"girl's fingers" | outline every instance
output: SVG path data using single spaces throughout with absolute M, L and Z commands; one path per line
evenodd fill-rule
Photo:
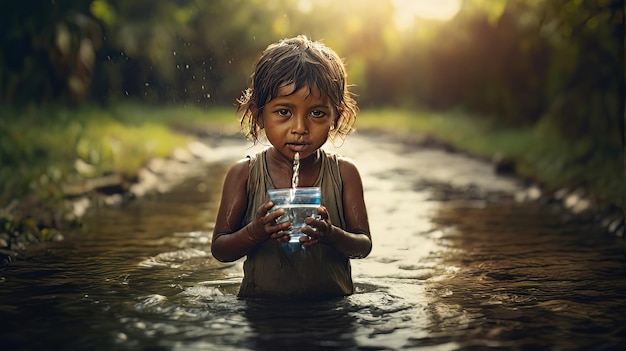
M 327 210 L 324 206 L 320 206 L 317 211 L 319 217 L 321 217 L 322 220 L 327 220 L 329 219 L 329 215 Z M 319 219 L 321 218 L 317 218 Z
M 279 231 L 274 233 L 271 235 L 271 238 L 275 239 L 279 242 L 285 242 L 289 241 L 289 235 L 287 234 L 283 231 Z
M 273 203 L 271 201 L 264 204 L 260 207 L 259 208 L 256 213 L 257 218 L 261 218 L 267 215 L 268 211 L 273 207 Z
M 300 243 L 305 247 L 309 247 L 318 243 L 319 241 L 319 239 L 312 237 L 311 237 L 304 236 L 300 238 Z

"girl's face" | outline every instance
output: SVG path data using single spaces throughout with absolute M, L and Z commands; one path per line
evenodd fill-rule
M 283 155 L 292 160 L 296 152 L 300 154 L 300 158 L 303 159 L 315 153 L 327 140 L 331 129 L 334 125 L 337 118 L 337 111 L 328 98 L 322 95 L 317 88 L 311 92 L 306 86 L 293 93 L 294 85 L 290 84 L 284 86 L 279 89 L 277 97 L 269 101 L 263 109 L 261 116 L 264 130 L 269 142 Z

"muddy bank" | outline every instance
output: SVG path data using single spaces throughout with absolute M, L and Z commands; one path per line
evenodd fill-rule
M 565 214 L 600 223 L 609 232 L 618 236 L 624 236 L 624 215 L 622 209 L 610 207 L 597 200 L 584 189 L 561 189 L 555 192 L 546 192 L 532 180 L 522 179 L 515 174 L 515 167 L 506 160 L 489 160 L 477 158 L 458 151 L 449 145 L 430 138 L 419 140 L 402 140 L 396 136 L 368 132 L 351 135 L 339 148 L 329 144 L 327 149 L 355 159 L 363 177 L 370 179 L 385 178 L 398 179 L 397 184 L 403 184 L 402 179 L 410 179 L 411 186 L 429 188 L 432 196 L 444 201 L 462 198 L 488 201 L 507 196 L 518 201 L 537 201 L 562 207 Z M 208 165 L 218 162 L 230 163 L 244 156 L 261 150 L 263 145 L 253 146 L 239 135 L 217 136 L 205 135 L 183 148 L 174 150 L 168 158 L 150 160 L 132 179 L 126 179 L 117 174 L 111 174 L 95 179 L 86 179 L 60 185 L 65 198 L 53 202 L 41 203 L 33 196 L 12 203 L 0 212 L 0 266 L 8 264 L 19 256 L 19 252 L 40 241 L 63 241 L 63 229 L 73 226 L 80 226 L 80 219 L 91 208 L 102 206 L 121 206 L 125 203 L 143 197 L 167 192 L 185 179 L 204 171 Z M 365 184 L 366 196 L 385 199 L 384 193 L 373 184 Z
M 63 231 L 81 225 L 81 219 L 86 212 L 93 208 L 103 206 L 122 206 L 126 203 L 147 196 L 152 196 L 167 192 L 186 179 L 203 171 L 209 164 L 237 158 L 245 146 L 245 140 L 238 136 L 206 136 L 191 143 L 186 147 L 174 149 L 168 158 L 154 158 L 140 169 L 134 177 L 129 178 L 113 173 L 97 178 L 86 178 L 63 183 L 59 185 L 63 195 L 62 199 L 44 200 L 34 194 L 13 201 L 0 211 L 0 267 L 10 264 L 13 259 L 19 258 L 19 253 L 31 245 L 44 241 L 63 241 Z

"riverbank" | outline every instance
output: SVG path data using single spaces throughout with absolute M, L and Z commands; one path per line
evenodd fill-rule
M 14 200 L 0 212 L 0 267 L 10 264 L 24 250 L 30 245 L 45 241 L 63 241 L 63 231 L 81 226 L 81 218 L 91 209 L 104 206 L 120 206 L 147 196 L 156 196 L 167 192 L 188 178 L 200 174 L 211 164 L 238 158 L 245 142 L 244 138 L 237 135 L 206 134 L 201 137 L 192 138 L 185 146 L 177 146 L 166 157 L 154 157 L 139 168 L 134 176 L 130 177 L 126 174 L 113 172 L 92 178 L 74 179 L 57 184 L 63 195 L 57 199 L 42 198 L 33 193 L 19 199 Z
M 499 172 L 513 174 L 538 184 L 547 191 L 556 192 L 563 188 L 574 190 L 605 204 L 623 208 L 626 192 L 624 147 L 617 147 L 605 141 L 583 138 L 566 138 L 553 126 L 543 123 L 532 126 L 504 126 L 492 120 L 468 115 L 462 112 L 443 112 L 379 110 L 364 113 L 359 116 L 358 128 L 360 131 L 389 132 L 408 142 L 437 145 L 487 160 L 496 164 Z
M 11 126 L 13 141 L 22 129 L 32 134 L 29 155 L 27 148 L 14 143 L 15 150 L 2 150 L 9 167 L 3 167 L 4 188 L 3 195 L 12 199 L 0 209 L 0 264 L 7 264 L 30 244 L 48 240 L 63 240 L 63 229 L 80 225 L 80 218 L 90 208 L 97 206 L 119 206 L 136 198 L 166 191 L 186 177 L 228 154 L 223 147 L 224 143 L 236 143 L 240 151 L 247 143 L 238 132 L 238 126 L 231 110 L 224 109 L 204 110 L 197 108 L 150 108 L 131 105 L 126 105 L 107 111 L 96 110 L 80 111 L 80 118 L 59 112 L 49 125 L 38 125 L 26 118 L 21 126 Z M 526 189 L 515 194 L 517 201 L 538 201 L 558 203 L 574 215 L 598 222 L 609 232 L 619 236 L 624 234 L 623 207 L 618 206 L 615 199 L 607 196 L 604 191 L 622 191 L 612 178 L 604 188 L 576 185 L 570 181 L 560 185 L 528 164 L 529 155 L 518 156 L 524 143 L 512 142 L 518 148 L 502 147 L 497 154 L 498 144 L 493 139 L 502 139 L 501 131 L 490 131 L 479 122 L 473 124 L 459 116 L 412 113 L 397 111 L 363 111 L 357 124 L 359 135 L 372 139 L 372 143 L 389 141 L 400 142 L 409 148 L 432 148 L 441 149 L 492 164 L 493 171 L 503 177 L 514 177 L 523 182 Z M 19 181 L 29 181 L 26 194 L 20 194 Z M 6 171 L 11 167 L 20 171 L 8 178 Z M 546 154 L 546 158 L 555 158 L 558 149 Z M 16 185 L 12 192 L 7 192 L 7 185 Z M 21 163 L 20 155 L 32 165 Z M 12 151 L 16 153 L 10 159 L 5 156 Z M 532 136 L 526 135 L 529 143 L 534 141 Z

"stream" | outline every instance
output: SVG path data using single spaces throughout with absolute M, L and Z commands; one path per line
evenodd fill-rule
M 233 161 L 257 150 L 240 141 L 224 139 L 211 146 L 218 157 L 168 192 L 151 194 L 123 205 L 93 208 L 85 215 L 83 227 L 67 233 L 63 242 L 47 242 L 30 248 L 0 273 L 0 350 L 441 350 L 621 350 L 626 340 L 626 279 L 624 239 L 609 234 L 599 225 L 572 215 L 560 206 L 539 201 L 520 201 L 517 195 L 525 189 L 517 180 L 495 175 L 491 165 L 464 155 L 414 147 L 381 137 L 352 135 L 335 151 L 354 159 L 363 178 L 374 247 L 367 259 L 351 260 L 356 291 L 352 296 L 333 300 L 288 302 L 237 299 L 236 295 L 242 276 L 242 260 L 228 264 L 218 262 L 210 254 L 210 241 L 224 174 Z

